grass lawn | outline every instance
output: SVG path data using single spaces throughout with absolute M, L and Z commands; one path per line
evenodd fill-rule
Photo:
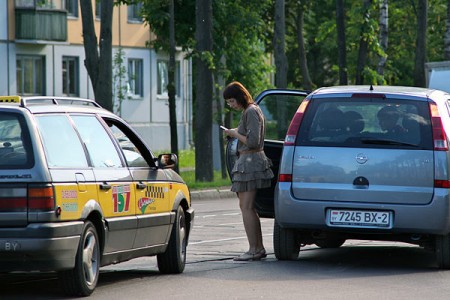
M 195 150 L 180 150 L 178 157 L 180 173 L 181 177 L 185 180 L 189 188 L 194 190 L 197 189 L 213 189 L 223 187 L 228 187 L 232 184 L 228 176 L 224 179 L 222 178 L 221 171 L 214 171 L 214 180 L 211 182 L 195 182 Z

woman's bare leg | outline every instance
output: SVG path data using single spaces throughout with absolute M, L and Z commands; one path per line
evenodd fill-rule
M 240 208 L 241 209 L 244 226 L 248 240 L 249 244 L 249 253 L 255 253 L 264 248 L 263 243 L 261 227 L 260 220 L 255 208 L 254 205 L 256 194 L 256 190 L 252 190 L 254 191 L 240 192 L 238 193 Z

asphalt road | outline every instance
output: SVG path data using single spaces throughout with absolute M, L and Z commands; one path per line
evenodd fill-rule
M 196 218 L 190 241 L 185 272 L 179 275 L 161 275 L 158 271 L 155 258 L 141 258 L 115 265 L 102 268 L 98 287 L 90 299 L 184 299 L 188 298 L 203 299 L 384 299 L 450 299 L 450 271 L 438 270 L 434 255 L 418 247 L 400 243 L 360 241 L 347 241 L 340 249 L 320 249 L 315 246 L 302 247 L 298 261 L 277 261 L 273 254 L 272 239 L 273 219 L 261 219 L 265 245 L 269 254 L 267 259 L 260 262 L 234 262 L 232 258 L 246 250 L 248 247 L 236 198 L 206 199 L 193 199 L 193 204 L 196 210 Z M 58 287 L 58 282 L 53 275 L 8 274 L 0 276 L 0 299 L 62 299 L 63 295 Z

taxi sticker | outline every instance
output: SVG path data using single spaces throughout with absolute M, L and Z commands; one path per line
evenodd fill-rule
M 144 198 L 140 198 L 138 202 L 138 206 L 139 210 L 144 214 L 147 207 L 147 206 L 155 202 L 155 200 L 147 197 L 142 197 Z
M 112 194 L 113 200 L 114 212 L 125 212 L 129 211 L 130 205 L 130 187 L 129 185 L 126 185 L 122 186 L 113 186 Z
M 62 190 L 62 199 L 77 199 L 78 197 L 77 191 L 75 190 Z

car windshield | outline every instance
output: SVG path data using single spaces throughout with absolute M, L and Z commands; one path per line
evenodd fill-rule
M 342 98 L 314 99 L 305 113 L 305 117 L 302 123 L 297 141 L 298 145 L 305 145 L 314 146 L 390 148 L 432 149 L 432 135 L 428 105 L 426 101 L 420 101 L 379 99 L 360 99 Z

